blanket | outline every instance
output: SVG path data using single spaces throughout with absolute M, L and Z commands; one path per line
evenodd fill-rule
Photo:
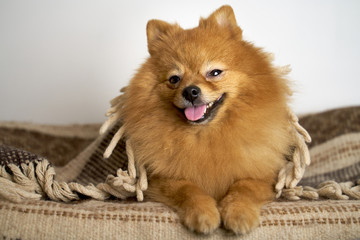
M 32 199 L 37 201 L 36 208 L 40 208 L 45 205 L 60 209 L 59 212 L 51 212 L 50 215 L 61 215 L 74 218 L 69 209 L 69 205 L 59 205 L 38 199 L 49 199 L 67 202 L 71 201 L 71 208 L 77 207 L 80 212 L 88 211 L 84 199 L 91 198 L 101 200 L 115 201 L 114 196 L 118 199 L 128 199 L 126 209 L 133 213 L 137 211 L 143 212 L 139 215 L 129 214 L 121 217 L 118 215 L 115 220 L 149 223 L 155 222 L 177 224 L 179 220 L 173 212 L 160 204 L 145 203 L 138 208 L 130 197 L 141 197 L 142 188 L 124 189 L 124 183 L 128 182 L 131 188 L 131 181 L 118 172 L 118 168 L 128 172 L 128 155 L 125 148 L 125 143 L 121 141 L 116 146 L 111 156 L 107 159 L 103 160 L 103 154 L 117 130 L 119 126 L 115 126 L 101 137 L 97 136 L 98 125 L 58 126 L 41 126 L 34 124 L 6 123 L 0 123 L 0 165 L 2 166 L 0 174 L 4 180 L 16 179 L 24 187 L 18 192 L 6 192 L 2 191 L 4 184 L 0 182 L 0 196 L 6 199 L 16 196 L 13 200 L 18 201 L 31 199 L 21 206 L 3 200 L 0 205 L 0 210 L 4 213 L 29 211 L 39 213 L 34 206 Z M 300 119 L 300 124 L 307 129 L 312 137 L 312 142 L 309 146 L 312 161 L 299 185 L 308 187 L 297 189 L 303 194 L 296 194 L 307 197 L 302 192 L 317 190 L 319 202 L 307 201 L 302 200 L 300 205 L 282 200 L 270 204 L 263 209 L 260 228 L 297 225 L 302 226 L 321 225 L 332 226 L 337 224 L 337 236 L 360 236 L 359 228 L 360 222 L 359 210 L 360 203 L 351 199 L 359 199 L 359 187 L 357 181 L 360 177 L 360 107 L 349 107 L 305 116 Z M 59 184 L 54 192 L 49 193 L 43 190 L 54 188 L 45 182 L 39 189 L 34 188 L 32 181 L 39 176 L 43 178 L 56 179 Z M 116 213 L 122 206 L 117 207 L 115 202 L 107 203 L 105 209 L 98 206 L 96 212 L 100 209 L 105 211 L 93 218 L 107 219 L 113 216 L 106 211 L 113 207 Z M 6 232 L 6 236 L 17 237 L 11 229 L 12 224 L 2 218 L 0 222 L 0 232 Z M 86 193 L 86 188 L 91 189 L 103 183 L 98 193 L 90 195 Z M 325 218 L 313 218 L 317 210 L 327 214 Z M 320 191 L 324 191 L 331 187 L 333 194 L 323 196 Z M 324 205 L 323 197 L 333 199 L 343 199 L 339 202 L 326 200 Z M 73 182 L 71 192 L 63 182 Z M 50 168 L 55 169 L 47 176 L 41 176 Z M 30 167 L 39 169 L 32 177 Z M 316 236 L 315 231 L 307 231 L 308 236 Z M 220 233 L 213 236 L 218 237 L 227 233 Z M 273 219 L 275 215 L 285 218 Z M 297 216 L 288 218 L 293 212 Z M 59 194 L 60 190 L 69 194 Z M 139 172 L 135 172 L 134 175 L 139 177 Z M 331 212 L 336 213 L 336 217 L 332 216 Z M 29 195 L 29 188 L 33 193 Z M 47 163 L 40 167 L 41 163 Z

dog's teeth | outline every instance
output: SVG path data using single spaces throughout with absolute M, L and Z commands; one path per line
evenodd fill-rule
M 207 106 L 207 108 L 208 108 L 212 107 L 213 103 L 214 102 L 210 102 Z

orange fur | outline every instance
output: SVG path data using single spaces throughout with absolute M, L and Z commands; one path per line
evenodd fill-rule
M 263 51 L 242 39 L 242 31 L 237 25 L 232 8 L 228 6 L 223 6 L 205 19 L 201 19 L 198 28 L 183 30 L 179 26 L 156 20 L 150 20 L 147 27 L 148 47 L 150 56 L 140 68 L 128 86 L 123 116 L 126 137 L 131 141 L 137 163 L 146 167 L 149 174 L 149 188 L 145 194 L 148 199 L 161 202 L 177 210 L 182 221 L 188 228 L 197 232 L 210 233 L 219 226 L 221 218 L 226 228 L 236 233 L 246 233 L 258 225 L 261 206 L 274 197 L 273 188 L 278 172 L 285 162 L 283 156 L 289 153 L 289 147 L 292 143 L 292 137 L 288 131 L 289 124 L 287 112 L 288 89 L 286 80 L 280 77 Z M 201 124 L 190 124 L 179 109 L 184 107 L 184 98 L 182 94 L 185 88 L 194 85 L 200 88 L 202 99 L 207 102 L 215 101 L 225 92 L 224 101 L 218 108 L 213 118 Z M 171 85 L 168 80 L 173 75 L 179 76 L 181 81 Z M 219 69 L 223 72 L 215 77 L 209 75 L 210 70 Z

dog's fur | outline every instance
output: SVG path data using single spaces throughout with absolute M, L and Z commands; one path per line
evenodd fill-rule
M 164 203 L 177 211 L 181 220 L 189 229 L 202 233 L 209 233 L 216 229 L 222 221 L 225 228 L 239 234 L 247 233 L 259 224 L 259 216 L 262 205 L 274 198 L 274 185 L 279 170 L 285 162 L 284 155 L 288 154 L 293 139 L 288 130 L 289 124 L 287 112 L 287 105 L 289 90 L 286 80 L 279 75 L 264 52 L 242 39 L 242 31 L 237 25 L 232 8 L 224 5 L 206 19 L 201 19 L 198 28 L 184 30 L 175 24 L 171 24 L 158 20 L 149 21 L 147 27 L 148 48 L 150 56 L 131 81 L 126 92 L 126 103 L 123 110 L 123 118 L 127 137 L 132 143 L 137 163 L 145 166 L 149 175 L 149 188 L 145 193 L 148 199 Z M 219 96 L 223 97 L 211 116 L 202 122 L 188 120 L 183 109 L 195 105 L 219 100 Z M 197 101 L 192 102 L 184 94 L 184 89 L 190 86 L 196 86 L 202 91 Z M 215 69 L 222 70 L 214 74 Z

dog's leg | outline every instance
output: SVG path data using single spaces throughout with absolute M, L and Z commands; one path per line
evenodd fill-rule
M 220 203 L 220 211 L 222 220 L 225 228 L 232 231 L 237 234 L 243 234 L 247 233 L 259 225 L 259 220 L 261 207 L 267 202 L 271 201 L 275 195 L 272 184 L 268 182 L 251 179 L 244 180 L 240 180 L 234 183 L 230 188 L 228 193 Z
M 220 214 L 217 208 L 215 199 L 214 199 L 205 193 L 198 187 L 190 181 L 155 178 L 150 178 L 149 187 L 145 194 L 148 199 L 161 202 L 176 210 L 183 224 L 191 230 L 196 232 L 208 234 L 214 231 L 220 224 Z

